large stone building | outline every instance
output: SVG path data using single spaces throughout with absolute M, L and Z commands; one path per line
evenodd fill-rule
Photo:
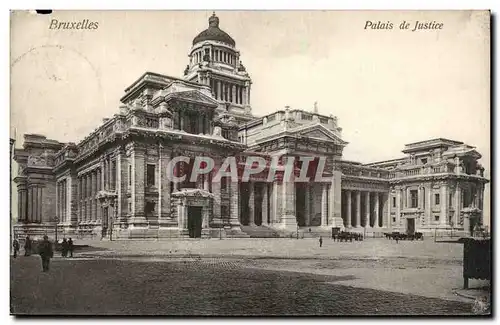
M 365 164 L 342 160 L 342 152 L 347 143 L 343 140 L 337 117 L 320 115 L 315 108 L 312 112 L 286 108 L 262 117 L 253 116 L 251 106 L 251 79 L 242 63 L 234 40 L 219 28 L 219 20 L 214 14 L 209 20 L 209 27 L 194 38 L 183 79 L 147 72 L 125 89 L 118 112 L 113 117 L 104 119 L 102 124 L 79 143 L 64 143 L 34 134 L 25 134 L 23 148 L 15 150 L 14 158 L 20 167 L 17 175 L 18 217 L 14 232 L 19 236 L 53 234 L 56 228 L 66 235 L 100 238 L 152 238 L 226 236 L 248 236 L 255 233 L 288 235 L 298 229 L 329 232 L 332 227 L 364 232 L 447 232 L 453 229 L 458 233 L 469 234 L 474 227 L 482 224 L 483 196 L 486 180 L 478 160 L 482 157 L 474 148 L 461 142 L 444 139 L 434 139 L 406 145 L 401 159 Z M 166 175 L 167 165 L 172 158 L 180 156 L 209 156 L 215 159 L 216 167 L 220 167 L 225 157 L 237 155 L 240 168 L 244 167 L 246 156 L 260 156 L 270 161 L 273 157 L 326 157 L 324 179 L 319 182 L 290 182 L 279 178 L 269 182 L 265 173 L 254 175 L 249 182 L 232 182 L 228 177 L 214 183 L 212 173 L 193 182 L 173 183 Z M 175 171 L 176 175 L 190 174 L 192 164 L 179 163 Z

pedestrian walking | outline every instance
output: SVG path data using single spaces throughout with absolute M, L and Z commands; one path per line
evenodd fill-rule
M 41 243 L 39 253 L 41 257 L 42 261 L 42 266 L 43 272 L 47 272 L 49 269 L 50 260 L 53 256 L 53 252 L 52 245 L 48 239 L 48 236 L 45 235 L 43 238 L 44 238 L 43 242 Z
M 62 257 L 67 257 L 68 249 L 68 243 L 66 239 L 67 238 L 63 238 L 62 245 L 61 243 L 62 251 Z
M 25 252 L 25 256 L 29 256 L 31 255 L 32 243 L 30 238 L 29 235 L 28 235 L 25 240 L 24 248 Z
M 68 248 L 70 255 L 70 257 L 73 257 L 73 253 L 74 247 L 73 242 L 71 236 L 68 240 Z
M 20 247 L 19 243 L 17 239 L 14 239 L 13 243 L 14 257 L 15 258 L 17 258 L 18 253 L 20 249 Z
M 319 246 L 322 247 L 323 241 L 322 236 L 320 236 L 319 241 Z

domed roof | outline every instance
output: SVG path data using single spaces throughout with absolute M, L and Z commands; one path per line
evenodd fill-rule
M 193 45 L 200 42 L 207 40 L 211 40 L 223 42 L 233 46 L 235 46 L 235 40 L 225 32 L 219 28 L 219 19 L 214 13 L 209 19 L 209 27 L 205 30 L 198 34 L 193 40 Z

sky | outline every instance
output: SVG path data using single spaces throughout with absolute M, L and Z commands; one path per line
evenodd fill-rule
M 481 161 L 490 177 L 490 60 L 489 13 L 474 11 L 397 12 L 392 11 L 217 11 L 221 28 L 234 38 L 242 60 L 253 81 L 251 98 L 252 112 L 256 115 L 263 115 L 288 106 L 295 109 L 312 110 L 316 101 L 321 114 L 338 116 L 344 141 L 350 142 L 344 150 L 344 159 L 365 163 L 401 157 L 404 144 L 439 137 L 459 140 L 476 147 L 483 157 Z M 57 11 L 50 15 L 44 16 L 21 12 L 11 12 L 11 136 L 17 128 L 16 145 L 22 147 L 22 133 L 38 133 L 63 142 L 78 142 L 99 125 L 103 119 L 116 113 L 125 88 L 146 71 L 181 77 L 186 65 L 193 38 L 208 26 L 209 11 Z M 96 30 L 49 30 L 52 18 L 62 22 L 90 20 L 99 24 Z M 443 29 L 411 31 L 416 21 L 443 23 Z M 393 23 L 393 29 L 364 29 L 368 20 L 374 25 Z M 489 215 L 489 184 L 485 194 L 485 215 Z M 399 30 L 399 24 L 405 21 L 410 24 L 410 30 Z

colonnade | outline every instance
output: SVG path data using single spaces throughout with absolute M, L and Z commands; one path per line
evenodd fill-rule
M 219 100 L 245 105 L 249 104 L 249 96 L 248 87 L 240 85 L 232 84 L 232 83 L 219 80 L 211 79 L 210 84 L 216 99 Z
M 344 203 L 342 201 L 343 210 L 342 212 L 345 228 L 358 228 L 362 227 L 371 228 L 388 227 L 391 225 L 388 193 L 382 192 L 363 190 L 349 190 L 342 190 Z
M 42 223 L 42 210 L 44 195 L 43 196 L 44 187 L 34 184 L 28 186 L 28 187 L 19 191 L 19 198 L 20 202 L 18 207 L 19 219 L 25 222 L 32 223 Z

